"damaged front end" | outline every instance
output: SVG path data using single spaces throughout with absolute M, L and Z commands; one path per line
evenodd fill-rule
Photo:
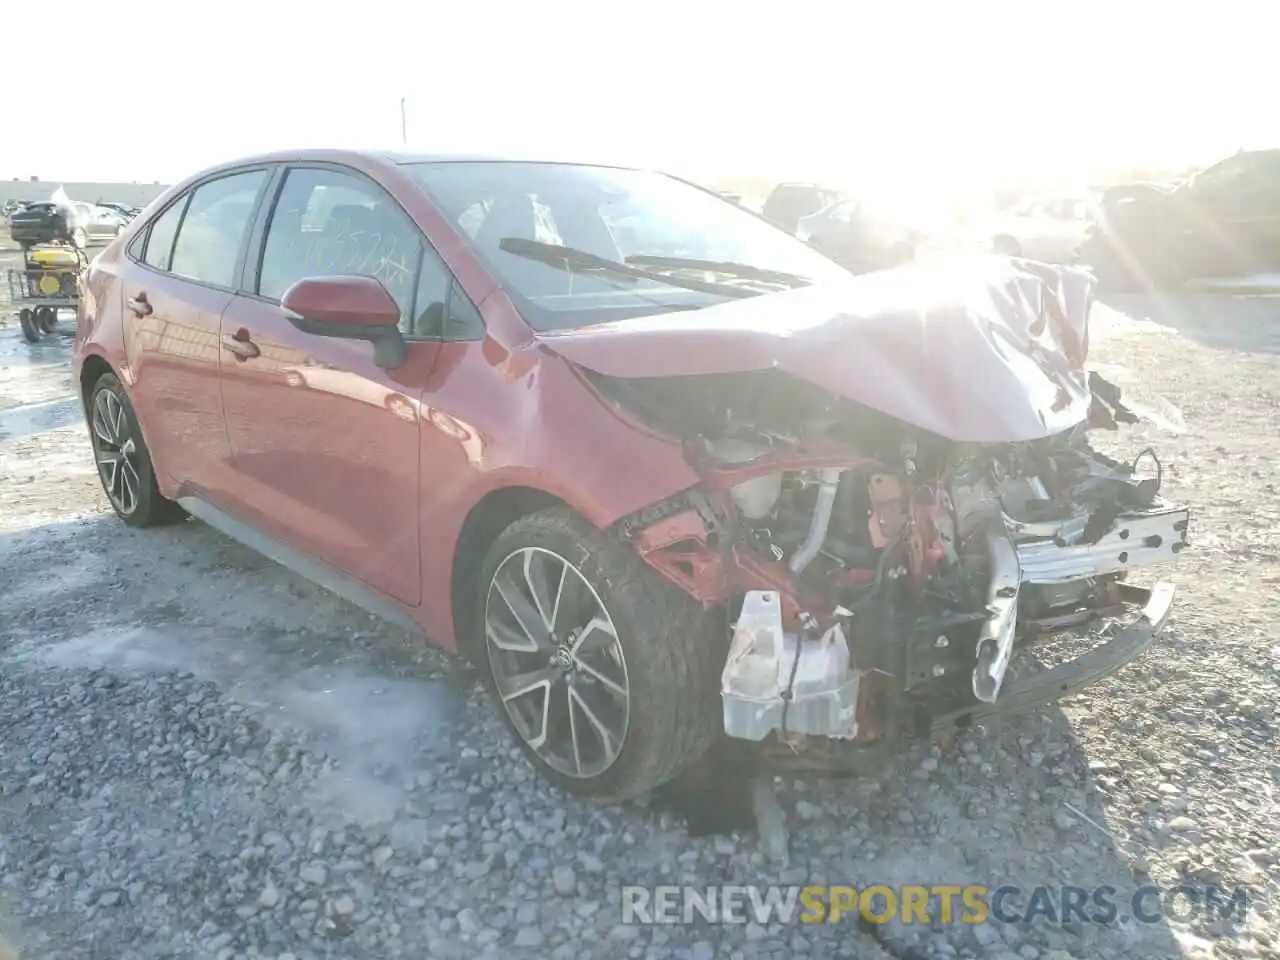
M 599 393 L 630 416 L 681 441 L 702 483 L 617 525 L 649 565 L 707 606 L 725 608 L 729 642 L 722 680 L 724 728 L 729 737 L 761 745 L 792 768 L 857 768 L 859 755 L 908 735 L 931 736 L 1066 697 L 1138 656 L 1166 624 L 1175 589 L 1168 582 L 1140 588 L 1127 582 L 1131 570 L 1174 559 L 1187 543 L 1189 511 L 1161 498 L 1162 467 L 1149 449 L 1132 462 L 1119 462 L 1093 449 L 1087 431 L 1133 420 L 1112 384 L 1086 375 L 1089 413 L 1081 423 L 1047 436 L 994 443 L 948 439 L 778 369 L 691 377 L 641 378 L 585 373 Z M 1034 674 L 1010 670 L 1015 649 L 1064 632 L 1093 635 L 1103 641 L 1074 659 Z
M 798 754 L 811 738 L 836 738 L 858 746 L 903 733 L 929 734 L 1063 697 L 1138 655 L 1164 626 L 1174 592 L 1171 584 L 1138 589 L 1125 581 L 1130 570 L 1175 558 L 1187 543 L 1188 511 L 1161 499 L 1159 476 L 1141 480 L 1138 465 L 1115 462 L 1092 449 L 1082 429 L 1051 440 L 997 447 L 915 443 L 878 458 L 810 452 L 737 437 L 705 440 L 698 458 L 706 485 L 621 525 L 647 563 L 707 605 L 726 605 L 734 618 L 722 686 L 726 734 L 755 742 L 774 737 Z M 1070 663 L 1027 678 L 1008 677 L 1014 647 L 1053 633 L 1093 629 L 1105 623 L 1114 631 L 1109 641 Z

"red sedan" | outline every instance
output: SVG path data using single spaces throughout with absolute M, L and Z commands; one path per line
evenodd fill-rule
M 1058 697 L 1136 656 L 1164 625 L 1173 588 L 1131 586 L 1128 569 L 1172 557 L 1186 542 L 1187 515 L 1129 466 L 1093 453 L 1085 429 L 1129 419 L 1116 390 L 1085 370 L 1089 278 L 1007 258 L 960 267 L 913 267 L 855 278 L 784 231 L 711 192 L 654 171 L 583 164 L 313 151 L 255 157 L 197 174 L 155 200 L 92 265 L 80 309 L 74 362 L 101 480 L 115 512 L 132 527 L 196 517 L 477 663 L 527 756 L 558 785 L 605 800 L 638 795 L 696 765 L 721 740 L 759 751 L 759 759 L 834 767 L 913 734 L 932 732 Z M 1136 619 L 1101 650 L 1031 681 L 1005 675 L 1015 641 L 1129 609 Z

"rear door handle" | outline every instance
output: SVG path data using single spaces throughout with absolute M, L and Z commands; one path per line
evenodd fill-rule
M 147 316 L 152 313 L 152 308 L 148 301 L 145 292 L 140 292 L 128 300 L 126 304 L 131 311 L 136 315 L 140 317 Z
M 233 334 L 224 334 L 221 339 L 222 345 L 239 360 L 246 360 L 260 356 L 260 351 L 257 345 L 252 342 L 248 329 L 241 328 Z

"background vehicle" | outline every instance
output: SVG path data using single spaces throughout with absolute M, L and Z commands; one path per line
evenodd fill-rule
M 840 190 L 818 184 L 783 182 L 774 187 L 767 196 L 762 211 L 763 217 L 789 233 L 795 233 L 802 218 L 818 212 L 835 202 L 842 195 Z
M 24 250 L 36 245 L 66 241 L 82 250 L 92 242 L 99 242 L 113 238 L 125 228 L 126 220 L 114 210 L 78 202 L 66 205 L 49 201 L 31 202 L 14 212 L 9 219 L 9 235 Z
M 87 245 L 87 234 L 75 211 L 51 202 L 33 202 L 15 211 L 8 219 L 10 238 L 24 250 L 39 244 L 62 242 L 71 243 L 81 250 Z
M 1089 302 L 1085 275 L 1028 272 L 997 258 L 991 276 L 883 274 L 857 278 L 785 232 L 711 193 L 655 172 L 584 164 L 430 158 L 314 151 L 262 156 L 208 170 L 172 188 L 93 263 L 79 311 L 74 362 L 102 484 L 118 516 L 138 528 L 195 515 L 340 593 L 474 659 L 524 755 L 554 784 L 600 800 L 638 796 L 699 765 L 726 736 L 760 762 L 838 767 L 860 751 L 890 751 L 908 736 L 1052 700 L 1136 656 L 1165 624 L 1173 588 L 1140 589 L 1123 580 L 1130 568 L 1173 557 L 1186 542 L 1187 513 L 1089 449 L 1085 425 L 1126 415 L 1117 393 L 1052 348 L 1039 305 L 1055 296 L 1063 318 L 1052 335 L 1082 338 Z M 1106 669 L 1086 658 L 1029 679 L 1003 679 L 1015 639 L 1067 619 L 1086 624 L 1137 607 L 1140 617 L 1104 650 Z M 1058 391 L 1024 382 L 1027 369 L 1054 371 Z
M 1050 263 L 1071 263 L 1077 258 L 1080 248 L 1098 221 L 1098 209 L 1092 201 L 1080 198 L 1055 198 L 1034 201 L 996 217 L 985 229 L 992 251 L 1000 254 L 1023 257 Z
M 129 219 L 113 207 L 78 202 L 74 204 L 77 223 L 82 226 L 90 243 L 108 240 L 120 235 Z
M 1108 191 L 1102 198 L 1101 221 L 1081 247 L 1081 258 L 1112 284 L 1132 286 L 1175 284 L 1189 279 L 1239 277 L 1255 274 L 1280 272 L 1280 150 L 1239 152 L 1172 186 L 1149 184 L 1128 185 Z
M 909 226 L 884 211 L 876 210 L 867 202 L 844 198 L 818 212 L 800 219 L 795 232 L 797 237 L 854 273 L 862 273 L 899 266 L 912 261 L 925 238 L 924 233 Z

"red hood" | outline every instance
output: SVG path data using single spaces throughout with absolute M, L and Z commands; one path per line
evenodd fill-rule
M 609 377 L 658 377 L 754 371 L 775 367 L 937 435 L 961 442 L 1000 443 L 1037 439 L 1060 432 L 1085 420 L 1091 397 L 1084 362 L 1088 347 L 1087 317 L 1091 303 L 1092 279 L 1081 271 L 995 257 L 966 263 L 911 267 L 851 278 L 848 284 L 817 286 L 734 301 L 696 311 L 676 312 L 537 335 L 539 342 L 571 362 Z

